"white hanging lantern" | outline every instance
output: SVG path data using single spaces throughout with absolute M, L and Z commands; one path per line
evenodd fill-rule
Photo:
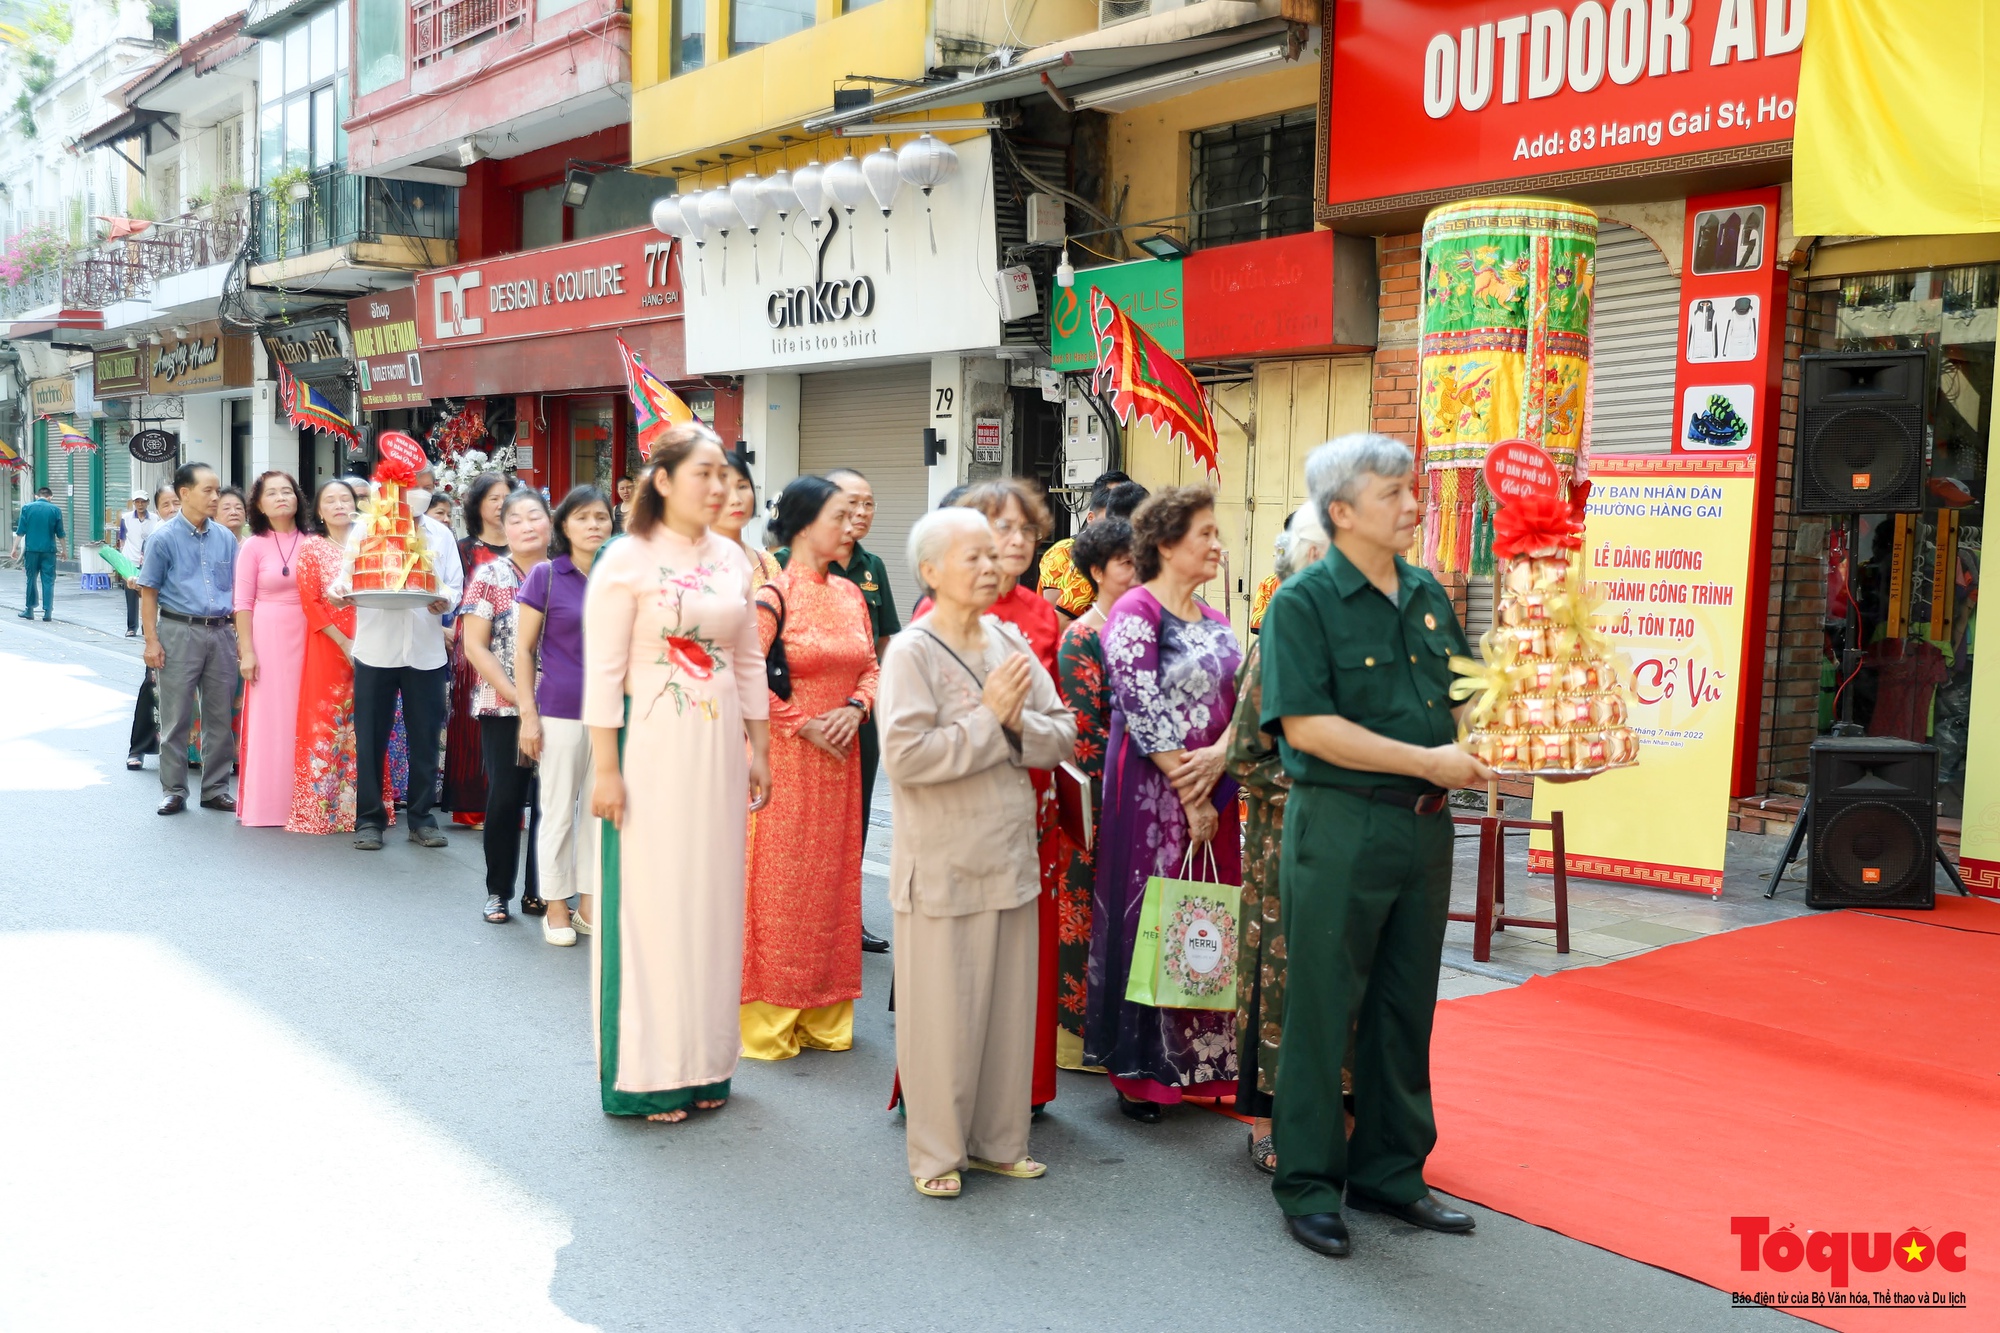
M 819 251 L 818 235 L 827 207 L 827 199 L 824 184 L 824 168 L 814 158 L 807 165 L 792 174 L 792 189 L 798 200 L 800 213 L 809 219 L 813 241 L 812 254 L 816 257 Z
M 958 165 L 958 156 L 954 148 L 930 133 L 926 133 L 903 147 L 897 155 L 898 170 L 903 180 L 919 188 L 924 196 L 932 254 L 938 253 L 930 202 L 933 189 L 955 177 Z
M 750 234 L 753 256 L 753 280 L 761 282 L 761 276 L 757 242 L 757 234 L 766 211 L 761 190 L 761 179 L 753 170 L 727 186 L 733 204 Z
M 888 222 L 895 199 L 902 183 L 898 159 L 894 151 L 886 146 L 869 154 L 860 164 L 867 187 L 879 207 L 884 227 L 885 269 L 891 267 Z
M 785 169 L 781 168 L 773 175 L 762 180 L 759 187 L 760 197 L 765 210 L 776 215 L 780 234 L 780 276 L 784 271 L 785 239 L 790 235 L 787 223 L 788 216 L 799 211 L 801 202 L 794 188 L 791 174 Z
M 742 221 L 726 186 L 718 186 L 700 195 L 700 207 L 703 219 L 709 229 L 715 232 L 722 243 L 722 283 L 727 284 L 727 241 L 730 230 Z
M 655 201 L 650 213 L 652 226 L 662 234 L 678 238 L 686 235 L 685 224 L 682 217 L 680 198 L 673 196 L 665 196 Z
M 674 215 L 681 229 L 678 234 L 686 241 L 693 243 L 697 251 L 698 280 L 701 292 L 705 294 L 705 263 L 703 258 L 705 249 L 706 223 L 702 213 L 702 194 L 696 193 L 672 197 L 667 201 L 676 204 Z
M 846 213 L 850 235 L 850 267 L 854 264 L 852 220 L 856 209 L 868 202 L 870 195 L 869 186 L 860 161 L 851 154 L 826 167 L 822 178 L 824 189 Z

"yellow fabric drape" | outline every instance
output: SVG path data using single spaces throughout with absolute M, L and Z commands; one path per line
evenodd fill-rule
M 2000 68 L 2000 7 L 1988 0 L 1812 0 L 1802 58 L 1794 149 L 1795 231 L 1801 235 L 1943 235 L 2000 231 L 2000 91 L 1992 72 Z

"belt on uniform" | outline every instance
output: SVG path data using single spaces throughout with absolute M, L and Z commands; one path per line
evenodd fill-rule
M 1409 809 L 1420 815 L 1433 815 L 1442 811 L 1446 806 L 1447 792 L 1442 789 L 1431 788 L 1423 792 L 1413 792 L 1405 789 L 1386 787 L 1376 787 L 1365 789 L 1356 789 L 1357 794 L 1375 802 Z
M 191 616 L 160 607 L 158 614 L 162 617 L 190 625 L 206 627 L 225 627 L 234 624 L 230 615 L 210 616 Z

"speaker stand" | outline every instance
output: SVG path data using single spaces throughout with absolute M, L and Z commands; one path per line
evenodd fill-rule
M 1969 891 L 1965 886 L 1957 869 L 1946 856 L 1941 846 L 1934 848 L 1935 858 L 1960 896 L 1971 897 Z
M 1771 873 L 1771 881 L 1764 896 L 1767 900 L 1774 898 L 1789 867 L 1798 858 L 1804 843 L 1812 811 L 1813 793 L 1809 783 L 1806 795 L 1794 827 L 1789 836 L 1780 860 Z

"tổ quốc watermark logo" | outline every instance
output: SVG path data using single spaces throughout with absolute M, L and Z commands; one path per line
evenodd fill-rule
M 1729 1229 L 1739 1242 L 1739 1267 L 1745 1273 L 1799 1274 L 1800 1270 L 1824 1276 L 1817 1284 L 1808 1278 L 1803 1289 L 1765 1288 L 1732 1291 L 1733 1304 L 1784 1307 L 1845 1307 L 1880 1308 L 1965 1307 L 1965 1293 L 1942 1284 L 1929 1288 L 1911 1288 L 1904 1275 L 1963 1273 L 1966 1268 L 1967 1234 L 1961 1230 L 1933 1231 L 1911 1226 L 1899 1231 L 1801 1230 L 1793 1223 L 1774 1229 L 1768 1216 L 1732 1216 Z

